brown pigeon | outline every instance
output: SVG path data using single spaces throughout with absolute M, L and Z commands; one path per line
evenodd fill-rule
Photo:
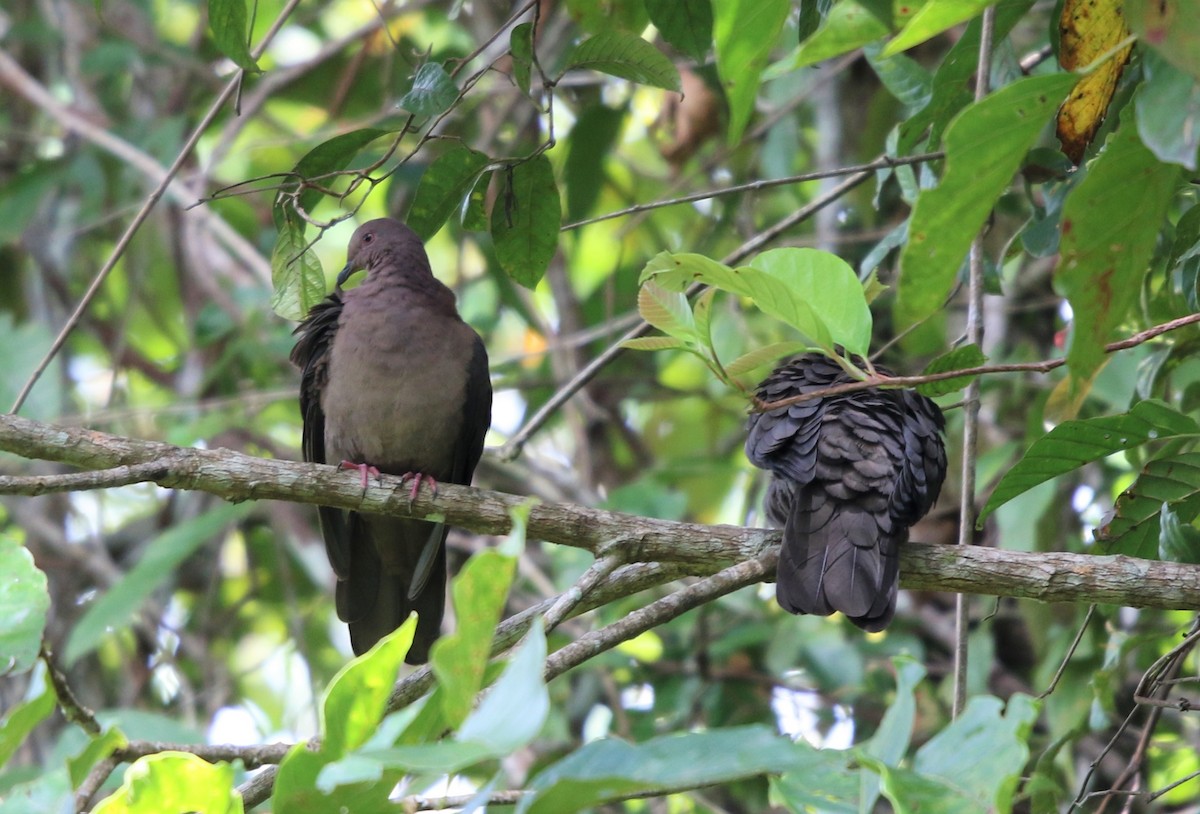
M 355 231 L 334 292 L 315 306 L 297 329 L 299 337 L 290 358 L 302 371 L 300 404 L 303 420 L 304 460 L 359 468 L 366 488 L 369 474 L 386 473 L 414 477 L 413 495 L 423 481 L 469 484 L 481 455 L 491 413 L 492 394 L 486 350 L 478 334 L 459 317 L 453 292 L 434 277 L 420 238 L 404 224 L 387 218 L 366 222 Z M 417 611 L 419 619 L 407 662 L 427 662 L 429 648 L 441 633 L 446 577 L 444 524 L 319 507 L 319 518 L 329 558 L 337 577 L 336 604 L 339 617 L 348 624 L 354 653 L 361 654 Z M 367 274 L 359 287 L 343 292 L 342 285 L 359 269 Z

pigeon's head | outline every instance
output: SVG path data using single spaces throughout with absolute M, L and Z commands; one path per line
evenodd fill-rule
M 387 217 L 370 221 L 359 226 L 352 236 L 347 253 L 347 263 L 337 277 L 337 285 L 339 289 L 356 271 L 363 270 L 369 272 L 389 264 L 402 268 L 418 267 L 428 270 L 428 260 L 421 240 L 413 230 L 399 221 Z

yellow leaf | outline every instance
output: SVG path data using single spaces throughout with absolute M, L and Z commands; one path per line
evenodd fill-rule
M 1058 113 L 1057 132 L 1065 154 L 1076 164 L 1080 163 L 1084 153 L 1104 120 L 1122 72 L 1129 59 L 1132 43 L 1124 15 L 1124 0 L 1064 0 L 1060 23 L 1060 63 L 1066 70 L 1083 70 L 1102 59 L 1077 85 Z

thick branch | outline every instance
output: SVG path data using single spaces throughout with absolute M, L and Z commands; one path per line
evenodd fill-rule
M 409 508 L 409 489 L 397 478 L 384 476 L 382 484 L 363 491 L 358 476 L 327 466 L 256 458 L 228 450 L 189 449 L 77 428 L 57 427 L 6 414 L 0 417 L 0 449 L 29 458 L 55 461 L 93 470 L 135 466 L 145 479 L 164 487 L 205 491 L 232 501 L 270 499 L 319 504 L 396 516 L 435 519 L 478 533 L 503 535 L 511 529 L 509 510 L 525 501 L 524 497 L 443 483 L 435 497 L 424 489 Z M 1097 602 L 1129 606 L 1200 610 L 1200 567 L 1115 556 L 1057 553 L 1037 553 L 910 543 L 901 553 L 902 585 L 908 588 L 1011 596 L 1058 602 Z M 693 575 L 708 575 L 740 561 L 758 558 L 779 541 L 778 531 L 672 522 L 567 504 L 536 505 L 529 516 L 529 537 L 613 555 L 629 562 L 680 563 Z M 0 477 L 0 493 L 15 494 L 46 491 L 44 478 Z

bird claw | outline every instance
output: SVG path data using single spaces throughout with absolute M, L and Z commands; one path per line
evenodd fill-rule
M 373 476 L 378 484 L 382 482 L 382 474 L 378 468 L 372 465 L 365 463 L 357 463 L 347 460 L 342 460 L 338 465 L 337 470 L 355 469 L 360 472 L 363 492 L 365 493 L 368 487 L 369 478 Z
M 422 481 L 427 482 L 431 491 L 432 496 L 436 497 L 438 492 L 438 482 L 434 477 L 424 473 L 409 471 L 400 476 L 402 481 L 412 479 L 413 483 L 410 489 L 408 504 L 410 511 L 419 492 Z

